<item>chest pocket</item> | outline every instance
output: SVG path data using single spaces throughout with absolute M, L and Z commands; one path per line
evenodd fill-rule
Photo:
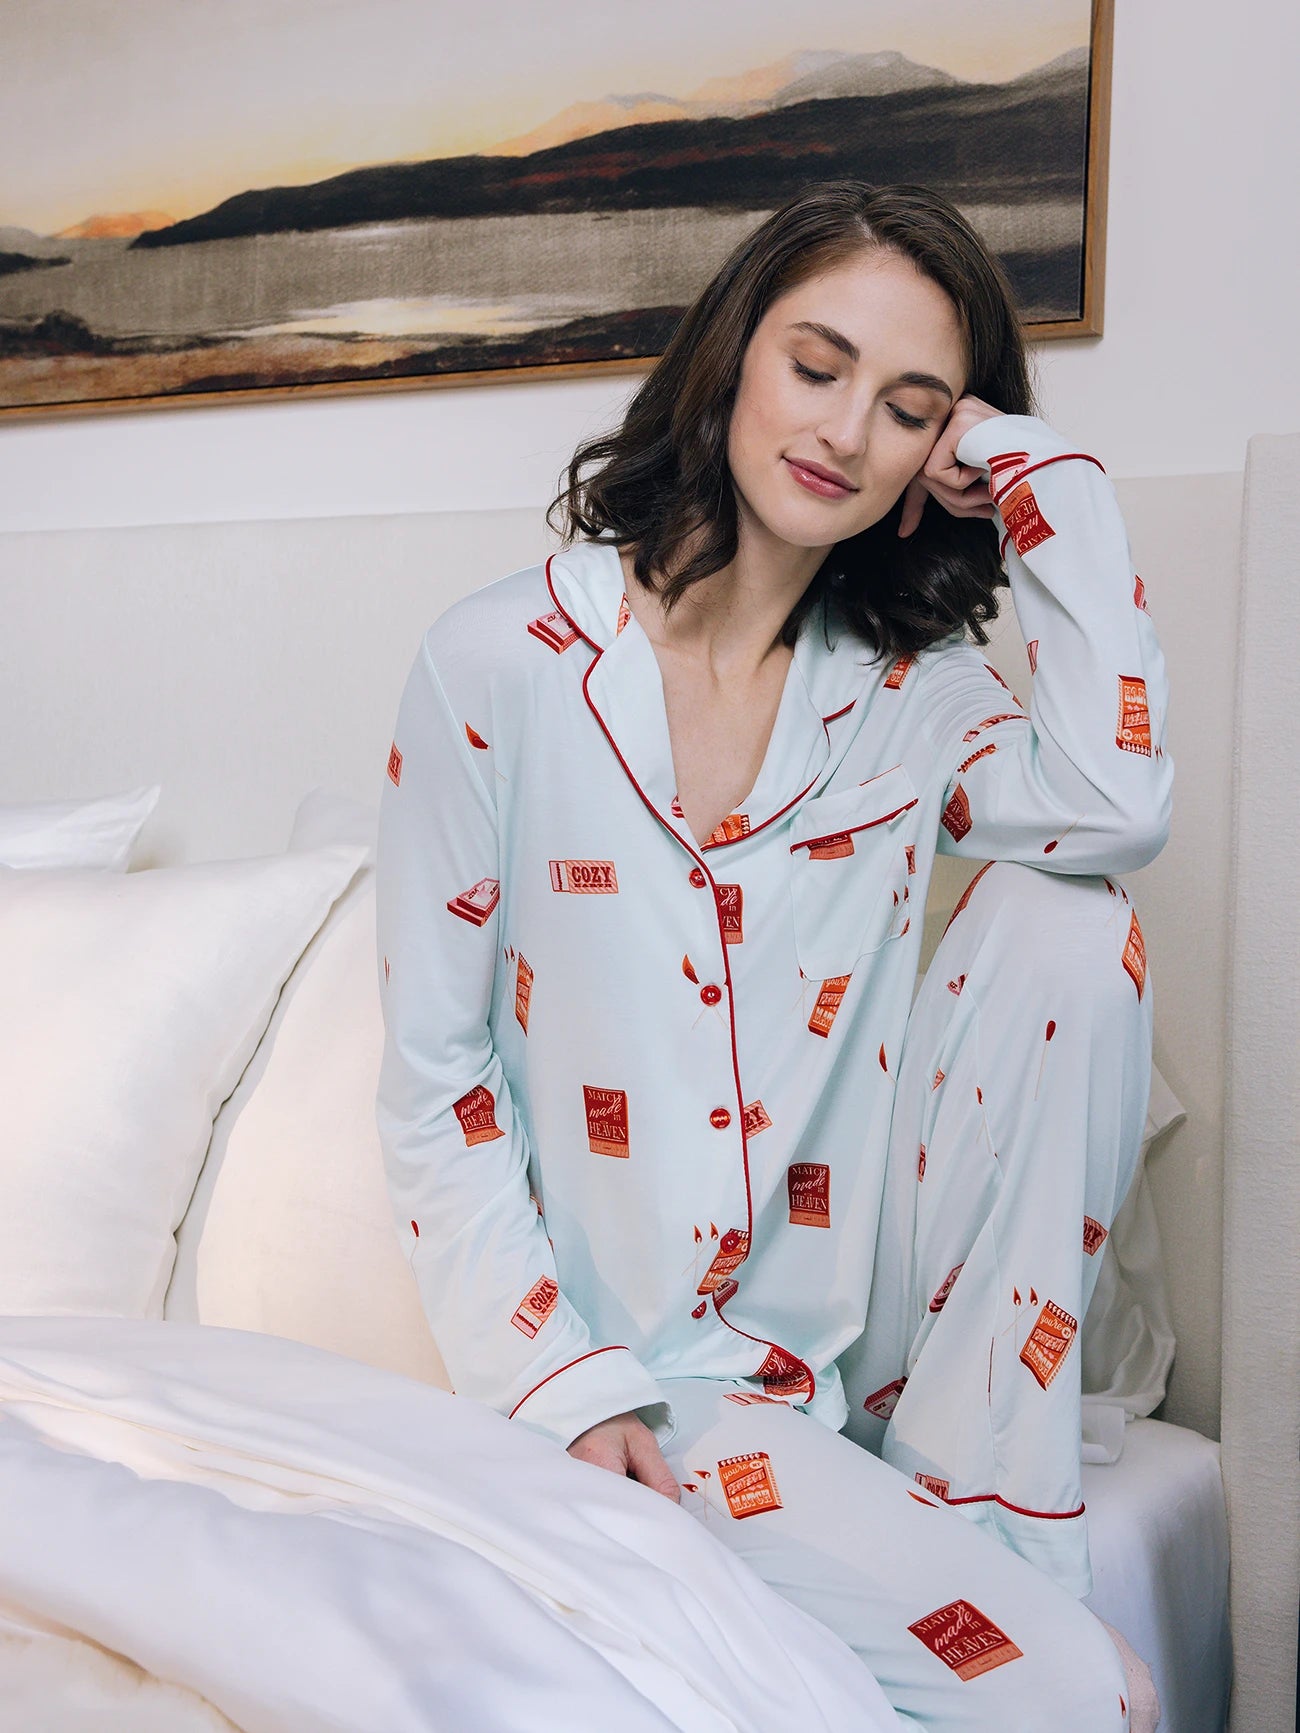
M 914 912 L 904 894 L 907 881 L 906 841 L 910 830 L 905 815 L 920 799 L 902 763 L 863 783 L 804 803 L 789 829 L 790 877 L 795 941 L 799 964 L 807 978 L 815 980 L 850 973 L 858 960 L 897 937 Z

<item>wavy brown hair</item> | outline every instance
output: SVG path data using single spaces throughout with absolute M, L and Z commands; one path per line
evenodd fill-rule
M 886 251 L 907 257 L 950 297 L 962 328 L 967 391 L 1007 414 L 1037 414 L 1014 292 L 1000 264 L 956 207 L 930 188 L 912 184 L 877 186 L 844 178 L 812 185 L 772 213 L 736 247 L 686 312 L 614 431 L 581 443 L 567 466 L 567 480 L 547 508 L 546 523 L 562 508 L 562 541 L 603 536 L 620 548 L 634 543 L 634 572 L 645 587 L 654 588 L 653 571 L 665 574 L 659 590 L 669 611 L 684 591 L 729 564 L 738 552 L 738 511 L 727 458 L 730 423 L 745 350 L 768 306 L 802 281 L 870 252 Z M 906 539 L 897 536 L 904 495 L 876 524 L 834 545 L 783 625 L 782 643 L 793 646 L 802 619 L 825 594 L 828 617 L 855 633 L 881 655 L 913 653 L 960 629 L 986 645 L 983 624 L 998 616 L 996 589 L 1008 586 L 993 518 L 956 518 L 928 496 L 919 527 Z

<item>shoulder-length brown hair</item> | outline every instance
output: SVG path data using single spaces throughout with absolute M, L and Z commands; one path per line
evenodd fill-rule
M 925 185 L 876 186 L 846 178 L 812 185 L 774 212 L 740 243 L 689 307 L 614 431 L 581 443 L 567 466 L 567 481 L 547 508 L 546 523 L 562 507 L 564 543 L 603 535 L 620 547 L 635 543 L 634 574 L 649 589 L 652 571 L 665 575 L 660 589 L 669 610 L 685 590 L 728 564 L 737 555 L 738 517 L 727 457 L 731 415 L 748 341 L 771 303 L 807 278 L 881 248 L 907 256 L 950 296 L 962 326 L 967 391 L 1007 414 L 1037 414 L 1014 293 L 1001 266 L 956 207 Z M 803 616 L 825 595 L 828 616 L 889 657 L 919 650 L 960 629 L 986 645 L 983 623 L 997 618 L 996 589 L 1008 586 L 993 518 L 956 518 L 928 496 L 919 527 L 906 539 L 898 537 L 903 495 L 880 521 L 833 547 L 784 624 L 781 642 L 793 646 Z M 584 480 L 579 472 L 592 462 L 601 466 Z

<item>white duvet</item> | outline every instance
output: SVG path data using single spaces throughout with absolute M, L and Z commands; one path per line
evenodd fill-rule
M 553 1443 L 470 1399 L 281 1338 L 194 1324 L 76 1317 L 0 1317 L 0 1729 L 182 1733 L 433 1733 L 776 1733 L 903 1728 L 870 1671 L 836 1635 L 779 1596 L 681 1509 L 645 1487 L 574 1459 Z

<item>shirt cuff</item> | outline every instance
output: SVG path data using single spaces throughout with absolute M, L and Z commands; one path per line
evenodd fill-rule
M 999 414 L 985 419 L 968 428 L 958 441 L 954 451 L 959 462 L 980 467 L 988 472 L 990 458 L 997 453 L 1024 453 L 1026 463 L 1041 458 L 1075 452 L 1079 449 L 1038 416 Z
M 620 1346 L 592 1351 L 547 1376 L 517 1403 L 509 1416 L 566 1448 L 584 1431 L 604 1420 L 625 1412 L 635 1413 L 652 1431 L 661 1450 L 678 1429 L 675 1413 L 653 1378 L 628 1349 Z

